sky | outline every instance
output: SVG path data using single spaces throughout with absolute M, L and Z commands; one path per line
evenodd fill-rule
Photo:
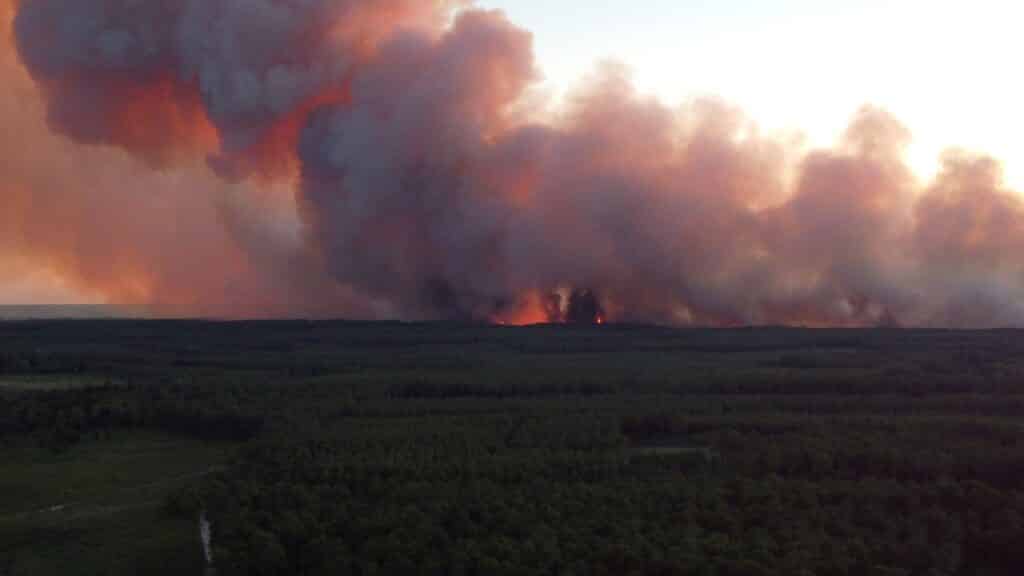
M 799 130 L 814 144 L 830 144 L 847 124 L 852 113 L 865 103 L 882 106 L 906 124 L 914 136 L 909 161 L 925 177 L 935 171 L 940 152 L 952 145 L 1002 158 L 1009 183 L 1024 190 L 1024 130 L 1020 130 L 1024 89 L 1017 60 L 1024 47 L 1019 31 L 1024 5 L 1002 0 L 955 1 L 943 0 L 694 0 L 481 0 L 477 5 L 504 10 L 512 19 L 534 33 L 535 49 L 551 91 L 565 91 L 603 60 L 614 60 L 629 67 L 639 88 L 668 102 L 712 94 L 742 108 L 765 130 Z

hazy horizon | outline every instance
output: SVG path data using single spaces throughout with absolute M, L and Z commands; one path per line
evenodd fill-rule
M 149 317 L 145 310 L 123 306 L 103 304 L 71 304 L 49 303 L 47 304 L 0 304 L 0 320 L 63 319 L 112 319 L 145 318 Z

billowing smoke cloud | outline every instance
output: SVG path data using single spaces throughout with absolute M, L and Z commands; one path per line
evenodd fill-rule
M 684 324 L 936 325 L 957 327 L 1024 324 L 1024 201 L 1002 185 L 998 163 L 988 158 L 950 152 L 934 182 L 920 183 L 904 162 L 910 135 L 895 119 L 874 107 L 858 111 L 837 147 L 810 151 L 762 134 L 740 111 L 707 99 L 675 108 L 637 94 L 622 69 L 606 66 L 557 108 L 535 104 L 532 90 L 539 76 L 529 34 L 498 13 L 464 8 L 461 2 L 410 0 L 23 0 L 5 3 L 5 20 L 14 36 L 4 38 L 2 117 L 12 135 L 4 142 L 0 252 L 27 254 L 80 288 L 119 302 L 151 304 L 178 313 L 242 316 L 293 315 L 480 319 L 515 323 L 541 321 L 643 321 Z
M 47 126 L 60 127 L 63 134 L 75 134 L 53 114 L 53 94 L 29 77 L 10 35 L 15 3 L 5 0 L 0 5 L 0 115 L 4 127 L 0 147 L 0 282 L 18 284 L 18 279 L 34 268 L 40 278 L 56 277 L 88 299 L 153 307 L 157 313 L 230 316 L 319 315 L 350 308 L 361 314 L 369 314 L 324 273 L 317 256 L 304 248 L 293 204 L 283 202 L 288 187 L 227 184 L 217 177 L 194 151 L 176 158 L 175 169 L 154 170 L 152 161 L 167 151 L 162 142 L 176 149 L 189 141 L 138 131 L 145 144 L 128 149 L 116 132 L 98 132 L 101 137 L 87 139 L 91 146 L 54 134 Z M 86 91 L 71 97 L 91 98 L 93 93 Z M 84 114 L 90 107 L 75 105 Z

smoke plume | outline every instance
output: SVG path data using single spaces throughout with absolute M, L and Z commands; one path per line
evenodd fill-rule
M 836 147 L 811 151 L 764 134 L 742 112 L 711 99 L 674 107 L 637 93 L 623 69 L 605 65 L 559 105 L 538 103 L 534 90 L 540 77 L 529 34 L 498 13 L 443 0 L 2 0 L 0 115 L 7 129 L 0 145 L 0 262 L 30 261 L 83 292 L 117 303 L 147 305 L 168 313 L 237 317 L 322 316 L 473 319 L 508 323 L 633 321 L 678 324 L 910 325 L 968 327 L 1024 324 L 1024 200 L 1002 184 L 999 163 L 988 157 L 950 151 L 934 181 L 922 182 L 906 166 L 907 130 L 886 112 L 868 106 L 857 112 Z

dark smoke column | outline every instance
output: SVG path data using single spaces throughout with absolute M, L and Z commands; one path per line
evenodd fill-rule
M 497 13 L 470 11 L 461 13 L 452 27 L 439 36 L 411 31 L 398 32 L 351 82 L 351 102 L 323 108 L 311 116 L 302 134 L 299 150 L 302 168 L 301 204 L 314 242 L 337 278 L 375 297 L 388 299 L 404 317 L 488 318 L 497 306 L 516 297 L 515 288 L 508 285 L 509 222 L 518 210 L 500 187 L 487 186 L 487 161 L 511 124 L 505 112 L 534 78 L 530 37 Z

